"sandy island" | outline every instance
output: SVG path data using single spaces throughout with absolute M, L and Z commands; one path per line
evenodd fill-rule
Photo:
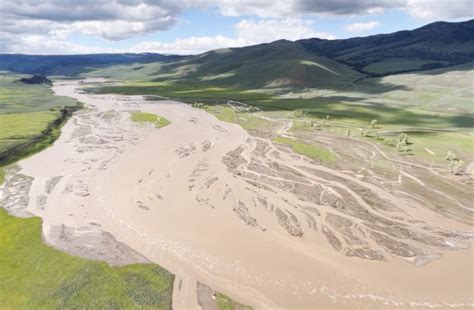
M 198 281 L 243 303 L 259 308 L 367 308 L 390 307 L 469 308 L 473 306 L 473 275 L 472 226 L 446 218 L 423 207 L 423 202 L 394 195 L 374 185 L 315 163 L 265 139 L 252 136 L 238 125 L 222 122 L 206 112 L 175 101 L 147 101 L 139 96 L 95 95 L 80 93 L 78 81 L 57 82 L 53 88 L 56 94 L 75 98 L 86 104 L 87 109 L 73 116 L 64 127 L 61 136 L 52 147 L 19 163 L 19 168 L 10 169 L 2 194 L 3 205 L 11 213 L 18 216 L 37 215 L 44 219 L 43 230 L 46 241 L 56 247 L 76 255 L 108 261 L 112 264 L 153 261 L 176 275 L 173 302 L 174 309 L 199 309 L 197 294 Z M 130 115 L 134 111 L 156 113 L 168 119 L 172 124 L 160 129 L 131 122 Z

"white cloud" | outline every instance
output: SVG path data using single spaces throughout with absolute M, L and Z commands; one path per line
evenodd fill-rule
M 409 13 L 414 16 L 418 18 L 433 20 L 438 19 L 447 19 L 468 18 L 472 18 L 474 15 L 474 0 L 458 0 L 454 1 L 442 0 L 433 1 L 421 0 L 407 0 L 406 8 Z
M 110 21 L 87 21 L 75 22 L 68 27 L 70 32 L 75 32 L 90 36 L 99 36 L 108 40 L 116 41 L 136 35 L 152 32 L 156 29 L 161 29 L 172 23 L 168 18 L 164 18 L 151 22 L 147 22 L 147 23 L 135 21 L 116 20 Z
M 334 39 L 335 37 L 329 34 L 321 32 L 318 32 L 312 29 L 313 22 L 295 18 L 287 18 L 285 19 L 266 19 L 257 21 L 244 19 L 236 25 L 237 35 L 240 38 L 252 44 L 275 41 L 280 39 L 295 40 L 316 37 L 327 39 Z
M 16 37 L 14 43 L 9 46 L 9 52 L 16 53 L 43 54 L 56 54 L 114 52 L 131 52 L 135 53 L 150 52 L 166 54 L 180 54 L 185 55 L 196 54 L 216 49 L 232 47 L 238 47 L 270 42 L 281 39 L 296 40 L 315 37 L 330 39 L 336 38 L 329 34 L 312 30 L 313 22 L 295 18 L 286 19 L 269 19 L 259 20 L 245 19 L 234 25 L 235 33 L 234 37 L 220 36 L 177 38 L 174 42 L 166 43 L 155 41 L 144 41 L 126 49 L 118 49 L 90 47 L 72 43 L 67 41 L 68 30 L 59 28 L 54 30 L 55 35 L 44 36 L 40 34 L 30 35 L 22 34 Z M 86 34 L 104 30 L 104 25 L 93 22 L 77 22 L 75 31 Z M 110 24 L 110 26 L 125 27 L 130 25 Z
M 77 54 L 100 53 L 106 53 L 119 52 L 118 50 L 88 46 L 73 43 L 63 39 L 58 38 L 46 37 L 42 35 L 21 35 L 12 40 L 6 36 L 2 38 L 8 40 L 8 51 L 11 53 L 34 54 Z
M 99 36 L 109 40 L 119 40 L 129 38 L 137 34 L 144 34 L 152 32 L 165 30 L 176 23 L 184 9 L 189 7 L 191 1 L 153 0 L 76 0 L 72 1 L 62 0 L 2 0 L 0 15 L 0 29 L 4 32 L 28 33 L 26 34 L 39 33 L 48 34 L 49 32 L 60 28 L 64 31 L 84 33 L 88 35 Z M 33 24 L 41 22 L 41 27 L 32 30 L 31 27 L 22 27 L 22 24 Z
M 223 36 L 217 36 L 213 37 L 193 37 L 177 39 L 171 43 L 163 43 L 156 41 L 145 41 L 138 44 L 128 50 L 130 52 L 134 52 L 138 53 L 145 52 L 151 52 L 165 54 L 179 54 L 183 55 L 196 54 L 215 49 L 231 47 L 238 47 L 246 45 L 246 42 L 240 39 L 234 39 Z
M 473 8 L 474 0 L 458 0 L 454 3 L 447 0 L 322 0 L 285 0 L 281 1 L 267 0 L 113 0 L 1 0 L 0 27 L 4 32 L 36 34 L 41 31 L 45 34 L 55 29 L 60 28 L 70 32 L 83 30 L 88 35 L 99 36 L 109 40 L 119 40 L 129 38 L 139 34 L 144 34 L 165 30 L 176 23 L 184 10 L 195 8 L 209 9 L 214 7 L 223 15 L 237 16 L 252 15 L 265 18 L 277 18 L 300 17 L 304 15 L 362 15 L 379 14 L 385 10 L 394 8 L 405 9 L 411 14 L 417 17 L 431 19 L 436 18 L 443 19 L 467 17 L 474 16 Z M 34 30 L 24 24 L 42 23 L 41 27 Z
M 169 54 L 195 54 L 205 52 L 210 50 L 231 47 L 238 47 L 275 41 L 281 39 L 296 40 L 315 37 L 332 39 L 336 37 L 329 34 L 315 31 L 311 28 L 312 22 L 294 18 L 286 19 L 266 19 L 257 21 L 244 19 L 235 25 L 236 37 L 230 38 L 225 36 L 203 37 L 194 37 L 178 39 L 171 43 L 162 43 L 154 41 L 148 41 L 140 43 L 132 48 L 131 51 L 136 52 L 153 52 Z
M 246 0 L 237 1 L 229 0 L 219 0 L 215 2 L 220 13 L 225 16 L 231 16 L 254 15 L 261 17 L 270 17 L 293 16 L 297 14 L 295 11 L 295 5 L 296 1 L 289 0 L 285 1 Z
M 188 53 L 228 46 L 237 46 L 271 41 L 284 38 L 293 40 L 310 37 L 333 38 L 330 34 L 315 31 L 312 24 L 304 20 L 305 15 L 323 15 L 344 16 L 377 14 L 390 9 L 402 9 L 415 17 L 429 20 L 473 17 L 474 0 L 456 0 L 456 2 L 444 0 L 280 0 L 113 0 L 0 0 L 0 52 L 17 52 L 28 53 L 34 50 L 38 53 L 62 53 L 68 50 L 78 53 L 84 50 L 108 50 L 104 48 L 80 46 L 67 40 L 74 34 L 104 38 L 109 41 L 116 41 L 166 30 L 179 21 L 182 14 L 187 9 L 196 8 L 207 10 L 217 10 L 220 14 L 228 16 L 244 16 L 251 15 L 253 19 L 248 18 L 237 24 L 235 36 L 195 37 L 178 39 L 171 43 L 143 42 L 131 49 L 138 51 L 139 46 L 145 49 L 175 53 Z M 348 25 L 347 30 L 352 32 L 365 31 L 377 26 L 376 22 Z
M 274 0 L 219 0 L 209 1 L 205 0 L 197 1 L 201 2 L 214 3 L 222 15 L 233 16 L 253 15 L 266 18 L 273 17 L 295 17 L 303 15 L 329 15 L 344 16 L 380 14 L 386 10 L 395 9 L 404 9 L 417 18 L 430 19 L 443 19 L 470 18 L 474 17 L 474 0 L 457 0 L 453 1 L 447 0 L 331 0 L 282 0 L 278 1 Z
M 255 15 L 262 17 L 293 17 L 301 15 L 315 14 L 330 15 L 364 15 L 368 14 L 379 13 L 385 9 L 396 7 L 401 5 L 406 0 L 356 0 L 352 1 L 348 0 L 343 1 L 339 0 L 332 1 L 328 0 L 284 0 L 280 1 L 270 0 L 214 0 L 221 14 L 229 16 Z
M 377 21 L 370 21 L 372 22 L 358 23 L 353 23 L 345 26 L 344 28 L 346 31 L 355 33 L 367 31 L 371 30 L 377 27 L 380 23 Z

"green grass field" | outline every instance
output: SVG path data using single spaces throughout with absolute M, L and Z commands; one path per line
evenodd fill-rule
M 95 90 L 96 93 L 101 94 L 109 93 L 133 95 L 133 94 L 148 95 L 158 95 L 163 97 L 180 99 L 192 102 L 193 100 L 197 101 L 205 99 L 222 101 L 226 99 L 243 100 L 258 100 L 271 98 L 271 96 L 266 94 L 240 89 L 228 87 L 218 87 L 201 83 L 185 83 L 179 82 L 175 83 L 161 82 L 136 82 L 128 82 L 120 86 L 111 86 L 101 87 Z
M 235 123 L 239 125 L 243 128 L 248 130 L 265 129 L 270 129 L 272 125 L 270 121 L 261 118 L 250 112 L 237 112 L 232 108 L 227 105 L 215 104 L 213 105 L 205 105 L 203 108 L 209 113 L 213 114 L 218 119 L 222 121 L 231 123 Z
M 3 167 L 0 167 L 0 187 L 3 183 L 5 178 L 5 171 Z
M 294 139 L 283 137 L 277 137 L 272 140 L 277 143 L 284 144 L 290 146 L 293 151 L 299 154 L 306 156 L 306 157 L 328 163 L 335 162 L 336 158 L 331 152 L 324 148 L 319 147 L 314 145 L 302 142 Z
M 0 153 L 27 142 L 41 134 L 53 122 L 61 116 L 59 109 L 65 106 L 76 106 L 77 102 L 70 98 L 66 97 L 56 96 L 47 85 L 31 85 L 23 84 L 17 80 L 22 76 L 9 74 L 0 74 Z M 59 131 L 54 129 L 49 136 L 42 139 L 35 145 L 18 155 L 15 159 L 31 154 L 42 149 L 52 143 L 59 135 Z M 0 162 L 0 166 L 5 165 L 5 162 Z M 12 162 L 11 158 L 8 162 Z
M 3 171 L 3 167 L 25 157 L 40 151 L 49 146 L 59 137 L 61 128 L 71 111 L 74 111 L 83 107 L 79 102 L 68 97 L 55 96 L 48 85 L 31 85 L 23 84 L 17 80 L 22 76 L 2 73 L 0 75 L 0 154 L 2 155 L 0 161 L 0 170 Z M 63 107 L 68 106 L 68 112 L 60 111 Z
M 45 85 L 27 85 L 17 81 L 22 77 L 21 75 L 5 74 L 0 73 L 0 114 L 11 113 L 25 113 L 43 111 L 49 111 L 50 109 L 65 106 L 73 106 L 77 103 L 74 99 L 67 97 L 59 96 L 55 96 L 50 88 Z
M 44 244 L 41 237 L 41 220 L 37 218 L 20 219 L 9 215 L 2 208 L 0 211 L 0 309 L 132 309 L 170 309 L 174 275 L 156 265 L 148 264 L 138 264 L 121 267 L 110 267 L 106 263 L 91 261 L 68 255 Z
M 217 293 L 216 296 L 215 295 L 218 310 L 249 310 L 253 309 L 252 307 L 243 305 L 236 302 L 227 296 L 221 293 Z
M 54 120 L 59 116 L 59 112 L 43 111 L 42 112 L 18 113 L 0 114 L 0 152 L 1 152 L 16 145 L 27 141 L 38 134 L 46 128 L 48 124 Z
M 345 101 L 340 101 L 323 98 L 305 99 L 294 99 L 274 98 L 269 100 L 247 101 L 247 103 L 268 112 L 279 111 L 287 113 L 296 110 L 301 110 L 306 111 L 309 117 L 320 118 L 330 115 L 331 119 L 342 121 L 353 124 L 355 126 L 366 126 L 371 120 L 376 119 L 382 124 L 386 126 L 409 127 L 427 127 L 443 129 L 454 128 L 471 128 L 474 121 L 474 116 L 470 115 L 462 115 L 454 113 L 447 113 L 428 111 L 388 105 L 364 103 L 359 104 Z
M 160 116 L 151 113 L 139 112 L 132 112 L 131 117 L 132 121 L 142 123 L 150 123 L 154 124 L 156 128 L 161 128 L 171 123 L 170 122 L 170 121 Z

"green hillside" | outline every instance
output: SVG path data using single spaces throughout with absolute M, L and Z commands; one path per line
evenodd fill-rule
M 176 67 L 175 72 L 184 72 L 183 77 L 189 79 L 221 85 L 245 88 L 300 87 L 317 86 L 323 88 L 334 88 L 346 86 L 362 76 L 345 65 L 341 64 L 307 51 L 300 46 L 288 41 L 279 41 L 271 43 L 241 48 L 212 51 L 195 57 Z M 190 69 L 185 70 L 185 65 Z
M 451 113 L 468 114 L 474 115 L 474 106 L 473 102 L 474 94 L 474 62 L 461 65 L 439 69 L 420 72 L 414 72 L 387 76 L 381 78 L 369 79 L 358 85 L 364 91 L 370 94 L 374 91 L 377 95 L 370 99 L 392 106 L 409 107 L 427 110 Z M 392 89 L 388 89 L 380 95 L 380 85 L 390 85 Z
M 140 81 L 194 83 L 245 89 L 294 89 L 313 88 L 335 90 L 351 88 L 355 82 L 367 76 L 387 76 L 395 73 L 422 72 L 438 68 L 446 68 L 474 62 L 474 20 L 464 22 L 454 23 L 436 22 L 414 30 L 364 37 L 336 40 L 307 39 L 294 42 L 282 40 L 253 46 L 215 50 L 198 55 L 185 57 L 172 61 L 147 64 L 114 66 L 87 73 L 88 76 L 105 76 L 117 79 Z
M 315 87 L 332 89 L 346 87 L 350 85 L 356 80 L 364 76 L 345 65 L 308 51 L 298 44 L 287 41 L 277 41 L 272 43 L 240 48 L 224 49 L 212 51 L 199 55 L 186 58 L 180 61 L 171 63 L 159 63 L 136 66 L 116 66 L 93 72 L 88 76 L 107 76 L 129 80 L 162 81 L 178 80 L 183 83 L 201 83 L 205 84 L 249 89 L 272 88 L 294 88 Z
M 316 38 L 296 41 L 309 51 L 346 64 L 359 71 L 374 75 L 387 75 L 395 73 L 433 69 L 466 63 L 474 61 L 474 20 L 453 23 L 443 22 L 435 22 L 413 30 L 406 30 L 393 33 L 337 40 L 324 40 Z

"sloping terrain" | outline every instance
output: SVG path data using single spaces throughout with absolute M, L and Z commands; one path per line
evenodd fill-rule
M 225 49 L 208 52 L 188 59 L 175 65 L 167 66 L 182 78 L 212 84 L 246 88 L 287 87 L 305 87 L 311 85 L 330 88 L 346 86 L 362 75 L 344 65 L 309 52 L 295 43 L 287 41 L 278 41 L 271 43 L 241 48 Z M 159 81 L 167 77 L 158 77 Z
M 358 70 L 369 73 L 385 75 L 400 72 L 432 69 L 470 62 L 474 61 L 474 20 L 456 23 L 436 22 L 411 31 L 399 31 L 394 33 L 377 35 L 339 40 L 324 40 L 316 38 L 297 41 L 310 51 L 349 65 Z
M 151 53 L 143 54 L 101 54 L 79 55 L 32 55 L 10 54 L 0 54 L 0 70 L 22 73 L 48 75 L 62 75 L 71 76 L 107 66 L 119 64 L 149 63 L 163 61 L 176 60 L 180 56 L 169 56 Z
M 281 40 L 271 43 L 239 48 L 222 49 L 208 52 L 195 56 L 191 56 L 176 62 L 128 66 L 116 66 L 95 72 L 91 74 L 117 78 L 158 81 L 178 80 L 182 82 L 246 88 L 272 88 L 287 87 L 301 88 L 311 86 L 317 86 L 323 88 L 337 88 L 346 87 L 364 75 L 357 72 L 345 65 L 306 50 L 300 45 L 293 42 Z
M 324 89 L 333 89 L 352 88 L 353 83 L 367 76 L 384 76 L 397 73 L 429 70 L 474 62 L 474 20 L 457 23 L 438 22 L 410 31 L 400 31 L 395 33 L 339 40 L 306 39 L 294 42 L 282 40 L 259 45 L 210 51 L 199 55 L 186 57 L 174 62 L 165 62 L 141 65 L 115 66 L 94 72 L 90 75 L 145 81 L 175 81 L 251 89 L 272 88 L 299 89 L 309 87 Z
M 372 102 L 377 101 L 392 106 L 409 107 L 442 112 L 465 114 L 474 114 L 474 106 L 473 102 L 474 94 L 474 62 L 465 64 L 420 72 L 413 72 L 382 77 L 363 81 L 358 86 L 367 93 L 376 92 L 381 89 L 380 85 L 391 85 L 392 89 L 387 89 L 380 95 L 370 99 Z M 368 95 L 366 100 L 370 100 Z

